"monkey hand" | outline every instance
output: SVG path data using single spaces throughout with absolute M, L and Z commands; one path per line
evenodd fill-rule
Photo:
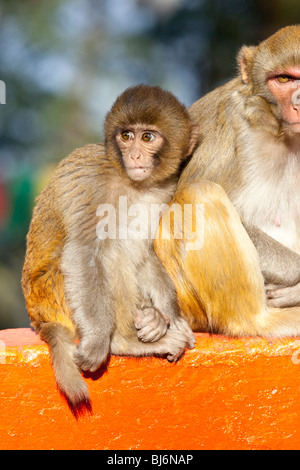
M 93 372 L 97 370 L 102 364 L 106 362 L 110 352 L 110 337 L 101 337 L 100 333 L 99 335 L 93 335 L 87 338 L 83 337 L 80 342 L 77 346 L 74 352 L 74 360 L 79 369 L 83 371 L 88 371 Z
M 290 287 L 286 287 L 271 285 L 267 285 L 266 288 L 267 304 L 269 307 L 282 308 L 286 308 L 300 305 L 300 282 L 294 286 Z
M 153 342 L 157 341 L 166 334 L 170 321 L 168 317 L 155 308 L 151 307 L 146 307 L 137 311 L 137 312 L 134 318 L 134 324 L 137 331 L 137 335 L 140 340 L 144 342 Z

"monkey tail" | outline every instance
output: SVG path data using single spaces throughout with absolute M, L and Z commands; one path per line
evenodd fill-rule
M 90 398 L 88 388 L 81 375 L 80 372 L 73 359 L 73 353 L 76 346 L 74 342 L 74 333 L 67 327 L 58 323 L 51 322 L 47 323 L 43 323 L 39 328 L 40 337 L 49 345 L 51 361 L 53 367 L 58 388 L 68 401 L 71 407 L 75 409 L 84 403 L 86 404 L 90 402 Z

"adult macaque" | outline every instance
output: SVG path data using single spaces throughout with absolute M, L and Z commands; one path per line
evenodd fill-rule
M 38 198 L 27 239 L 27 251 L 23 272 L 22 285 L 32 325 L 49 347 L 57 384 L 73 406 L 89 400 L 89 392 L 79 370 L 94 371 L 106 361 L 110 353 L 118 355 L 166 355 L 169 361 L 176 361 L 183 353 L 186 347 L 194 347 L 194 336 L 186 321 L 180 316 L 174 286 L 154 252 L 150 229 L 141 236 L 141 230 L 150 225 L 154 235 L 159 218 L 152 218 L 151 206 L 168 203 L 175 192 L 181 164 L 192 152 L 198 139 L 198 126 L 193 125 L 186 109 L 172 94 L 159 88 L 141 85 L 127 90 L 118 98 L 107 116 L 105 124 L 105 145 L 90 145 L 75 151 L 60 163 L 51 180 Z M 129 209 L 128 215 L 119 210 L 120 203 L 124 204 L 124 197 Z M 142 216 L 136 214 L 140 209 Z
M 238 55 L 240 74 L 228 83 L 203 97 L 190 108 L 191 119 L 200 125 L 201 134 L 200 144 L 182 174 L 175 200 L 182 206 L 187 203 L 204 204 L 204 241 L 202 249 L 189 251 L 185 249 L 184 239 L 156 241 L 156 250 L 176 286 L 182 311 L 194 329 L 237 335 L 254 334 L 276 336 L 300 334 L 300 308 L 294 307 L 300 305 L 300 89 L 300 26 L 292 26 L 283 29 L 256 47 L 242 47 Z M 185 227 L 184 236 L 189 227 Z

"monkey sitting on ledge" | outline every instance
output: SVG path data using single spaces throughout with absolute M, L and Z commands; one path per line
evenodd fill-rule
M 90 397 L 79 370 L 95 370 L 105 361 L 109 353 L 135 355 L 160 354 L 176 361 L 187 347 L 193 347 L 194 341 L 191 329 L 233 335 L 300 336 L 300 196 L 300 119 L 298 89 L 300 78 L 300 26 L 293 26 L 282 30 L 256 47 L 243 47 L 239 54 L 240 73 L 238 77 L 204 97 L 191 107 L 190 116 L 172 95 L 156 88 L 140 87 L 124 92 L 106 117 L 106 145 L 91 145 L 76 151 L 60 164 L 52 179 L 37 201 L 27 240 L 27 249 L 22 282 L 29 315 L 35 328 L 49 345 L 57 383 L 73 405 Z M 115 234 L 122 225 L 118 208 L 124 195 L 129 202 L 147 205 L 168 203 L 180 208 L 191 206 L 203 208 L 199 223 L 196 209 L 182 226 L 174 224 L 169 239 L 158 236 L 154 241 L 155 250 L 165 268 L 166 273 L 154 255 L 152 241 L 104 238 L 103 223 L 114 219 L 110 233 Z M 180 177 L 178 188 L 172 201 L 182 163 L 192 154 L 198 139 L 197 128 L 192 122 L 198 123 L 202 134 L 199 144 Z M 201 243 L 190 239 L 190 233 L 203 232 Z M 170 277 L 175 285 L 179 307 Z M 187 323 L 179 316 L 179 310 Z
M 255 47 L 242 47 L 238 55 L 239 73 L 237 77 L 211 92 L 193 104 L 189 111 L 193 122 L 198 123 L 201 131 L 200 142 L 180 178 L 175 200 L 179 204 L 202 204 L 204 208 L 204 244 L 201 250 L 185 252 L 183 239 L 165 240 L 155 240 L 156 251 L 175 283 L 182 312 L 194 330 L 216 332 L 231 335 L 300 336 L 300 25 L 285 27 Z
M 139 221 L 140 226 L 149 223 L 150 206 L 169 202 L 175 191 L 182 163 L 192 152 L 198 140 L 198 126 L 193 125 L 186 109 L 172 94 L 159 88 L 141 85 L 127 90 L 118 98 L 107 116 L 105 124 L 105 145 L 90 145 L 75 151 L 60 163 L 48 185 L 37 199 L 27 239 L 27 250 L 23 271 L 22 284 L 30 319 L 34 328 L 48 345 L 58 387 L 74 408 L 81 402 L 89 401 L 89 392 L 79 370 L 94 372 L 106 361 L 110 353 L 118 355 L 166 355 L 169 361 L 176 361 L 186 349 L 194 347 L 194 335 L 187 322 L 181 317 L 173 284 L 154 251 L 151 236 L 131 238 L 119 229 L 117 220 L 121 221 L 125 214 L 119 213 L 120 200 L 125 198 L 128 205 L 142 206 L 147 209 L 145 218 Z M 110 225 L 108 232 L 103 231 L 104 225 Z

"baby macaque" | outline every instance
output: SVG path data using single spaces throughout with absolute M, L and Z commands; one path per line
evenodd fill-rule
M 106 362 L 110 354 L 139 356 L 148 355 L 167 356 L 169 361 L 177 361 L 186 348 L 194 347 L 194 336 L 188 324 L 180 315 L 174 286 L 153 250 L 153 242 L 159 217 L 152 209 L 170 202 L 175 191 L 182 163 L 193 151 L 198 139 L 198 126 L 193 125 L 186 109 L 172 94 L 157 87 L 141 85 L 126 90 L 116 101 L 105 120 L 105 144 L 92 144 L 76 150 L 59 164 L 52 178 L 37 200 L 27 238 L 27 249 L 22 281 L 28 312 L 34 328 L 48 345 L 58 386 L 73 407 L 89 400 L 89 391 L 79 371 L 95 371 Z

